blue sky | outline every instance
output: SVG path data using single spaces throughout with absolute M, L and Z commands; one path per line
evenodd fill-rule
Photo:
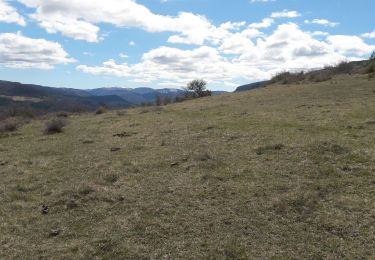
M 212 90 L 232 90 L 239 85 L 269 78 L 280 71 L 291 70 L 313 69 L 347 60 L 366 59 L 375 48 L 375 21 L 372 14 L 375 4 L 374 0 L 270 0 L 122 0 L 0 0 L 0 79 L 59 87 L 90 88 L 119 86 L 124 87 L 184 87 L 189 80 L 200 78 L 207 80 Z

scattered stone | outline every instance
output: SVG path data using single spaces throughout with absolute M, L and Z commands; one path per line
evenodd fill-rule
M 58 236 L 61 232 L 61 230 L 57 229 L 52 229 L 49 234 L 49 237 L 54 237 Z
M 112 152 L 116 152 L 121 150 L 121 148 L 115 147 L 113 149 L 112 147 L 110 151 Z
M 49 213 L 49 206 L 45 205 L 42 205 L 41 212 L 44 216 L 45 215 Z
M 92 144 L 95 142 L 92 140 L 85 140 L 84 139 L 83 144 Z
M 171 167 L 178 166 L 180 164 L 178 162 L 174 162 L 170 164 Z
M 8 161 L 0 161 L 0 166 L 4 166 L 8 164 Z
M 351 172 L 352 170 L 352 168 L 348 166 L 345 166 L 341 168 L 344 172 Z
M 115 134 L 114 133 L 113 137 L 117 137 L 122 138 L 129 137 L 136 134 L 137 133 L 124 132 L 123 133 Z

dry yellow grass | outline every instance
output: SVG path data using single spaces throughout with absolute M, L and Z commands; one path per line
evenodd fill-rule
M 3 133 L 0 137 L 0 259 L 17 259 L 185 259 L 312 258 L 375 258 L 375 222 L 375 138 L 375 83 L 361 76 L 356 77 L 342 76 L 330 81 L 307 85 L 272 86 L 254 91 L 200 99 L 158 108 L 131 109 L 124 113 L 110 112 L 100 115 L 71 116 L 62 134 L 43 135 L 44 122 L 35 120 L 13 133 Z

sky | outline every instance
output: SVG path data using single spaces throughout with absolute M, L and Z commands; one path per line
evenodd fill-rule
M 82 89 L 105 87 L 128 87 L 177 88 L 184 87 L 192 79 L 205 79 L 210 89 L 231 91 L 240 85 L 267 79 L 282 71 L 295 71 L 315 69 L 345 61 L 367 59 L 375 48 L 375 0 L 182 0 L 0 0 L 0 79 L 57 87 L 66 87 Z

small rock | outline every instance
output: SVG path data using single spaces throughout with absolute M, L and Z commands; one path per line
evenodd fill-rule
M 344 172 L 351 172 L 352 170 L 352 168 L 348 166 L 345 166 L 341 168 Z
M 45 215 L 49 213 L 49 206 L 45 205 L 42 205 L 41 212 L 44 216 Z
M 0 166 L 4 166 L 9 163 L 7 162 L 9 161 L 0 161 Z
M 112 152 L 116 152 L 121 150 L 121 148 L 115 147 L 113 149 L 112 147 L 110 151 Z
M 95 142 L 92 140 L 85 140 L 84 139 L 83 144 L 91 144 Z
M 178 162 L 174 162 L 169 165 L 172 167 L 177 166 L 179 163 Z
M 58 236 L 61 232 L 61 230 L 57 229 L 52 229 L 50 233 L 49 232 L 49 237 L 54 237 Z
M 136 133 L 122 132 L 123 133 L 114 134 L 113 137 L 117 137 L 121 138 L 130 137 L 133 135 L 137 134 Z

